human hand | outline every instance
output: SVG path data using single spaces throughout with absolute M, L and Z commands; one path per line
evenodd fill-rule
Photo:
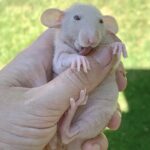
M 87 141 L 83 144 L 83 150 L 92 150 L 90 149 L 95 150 L 107 150 L 108 148 L 108 142 L 107 138 L 104 133 L 101 133 L 100 135 L 94 138 Z M 123 91 L 126 87 L 127 86 L 127 82 L 126 73 L 123 65 L 122 62 L 121 62 L 116 72 L 116 79 L 119 91 Z M 119 104 L 118 105 L 117 110 L 115 112 L 108 124 L 107 127 L 111 129 L 112 130 L 117 130 L 119 127 L 121 123 L 121 112 Z
M 108 142 L 107 138 L 104 133 L 101 133 L 100 135 L 94 138 L 89 140 L 84 143 L 82 148 L 84 149 L 82 150 L 107 150 L 108 148 Z M 118 104 L 118 108 L 112 117 L 107 126 L 109 128 L 112 130 L 117 130 L 119 128 L 121 121 L 121 114 L 120 109 Z
M 56 132 L 57 127 L 57 123 L 62 115 L 66 111 L 69 106 L 69 101 L 70 97 L 77 98 L 81 89 L 85 89 L 89 92 L 102 82 L 106 75 L 108 74 L 112 67 L 112 61 L 105 68 L 91 58 L 88 58 L 92 69 L 86 75 L 83 70 L 79 72 L 69 69 L 51 81 L 51 72 L 53 41 L 55 30 L 49 29 L 39 38 L 30 46 L 22 52 L 9 64 L 2 70 L 0 72 L 0 99 L 1 103 L 0 108 L 0 149 L 19 150 L 42 150 L 48 143 L 52 138 Z

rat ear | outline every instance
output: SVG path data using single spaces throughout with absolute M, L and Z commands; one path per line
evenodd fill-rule
M 45 10 L 41 16 L 41 20 L 42 24 L 50 28 L 57 28 L 61 26 L 61 22 L 64 15 L 64 12 L 58 9 L 52 8 L 53 9 L 49 9 Z
M 108 15 L 104 16 L 103 17 L 104 24 L 107 30 L 115 34 L 117 33 L 119 29 L 118 26 L 117 22 L 115 18 L 111 16 L 106 16 Z

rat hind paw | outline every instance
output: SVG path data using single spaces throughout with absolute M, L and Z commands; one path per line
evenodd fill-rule
M 79 99 L 75 101 L 75 99 L 71 98 L 70 99 L 70 107 L 64 118 L 64 119 L 60 128 L 61 138 L 63 143 L 66 144 L 70 143 L 73 140 L 78 136 L 79 132 L 80 129 L 76 126 L 75 127 L 71 127 L 71 122 L 79 106 L 84 105 L 86 104 L 88 97 L 86 93 L 86 88 L 85 90 L 81 90 L 80 94 Z

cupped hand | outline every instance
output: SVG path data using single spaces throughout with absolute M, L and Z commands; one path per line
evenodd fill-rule
M 41 35 L 38 39 L 27 48 L 20 53 L 17 57 L 4 68 L 0 72 L 0 99 L 1 103 L 0 108 L 0 149 L 8 150 L 43 150 L 44 148 L 52 138 L 56 132 L 57 127 L 57 123 L 62 115 L 66 111 L 69 106 L 69 101 L 70 97 L 78 98 L 80 90 L 85 89 L 89 92 L 95 88 L 99 84 L 100 84 L 111 69 L 113 65 L 111 61 L 106 67 L 103 67 L 98 63 L 91 58 L 88 58 L 91 65 L 92 70 L 87 74 L 82 70 L 79 72 L 69 69 L 64 72 L 54 79 L 52 80 L 51 74 L 53 51 L 53 42 L 54 38 L 55 30 L 49 29 Z M 118 127 L 119 121 L 115 121 L 115 123 Z M 104 138 L 97 137 L 102 142 Z M 105 145 L 104 143 L 99 145 Z M 111 122 L 113 122 L 113 118 Z M 86 143 L 82 146 L 86 145 Z

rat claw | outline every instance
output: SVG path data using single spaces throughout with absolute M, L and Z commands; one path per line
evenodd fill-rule
M 71 69 L 74 69 L 75 67 L 75 62 L 74 60 L 71 64 Z
M 75 99 L 74 98 L 70 98 L 70 102 L 71 108 L 75 106 Z
M 81 62 L 80 58 L 78 58 L 77 61 L 77 71 L 80 72 Z
M 84 101 L 83 100 L 82 104 L 79 105 L 86 105 L 88 99 L 88 95 L 86 95 Z
M 75 112 L 77 108 L 77 106 L 75 100 L 76 99 L 70 98 L 70 108 L 68 112 L 69 113 L 71 114 Z
M 86 89 L 82 90 L 81 89 L 80 96 L 77 102 L 76 102 L 78 106 L 83 105 L 85 105 L 87 101 L 88 97 L 86 94 L 87 94 L 87 93 Z
M 120 60 L 122 50 L 122 46 L 120 45 L 117 46 L 119 47 L 118 50 L 117 55 Z
M 90 64 L 87 58 L 84 59 L 86 65 L 86 69 L 88 73 L 88 70 L 91 70 Z
M 128 57 L 126 48 L 125 44 L 121 45 L 123 46 L 123 54 L 124 58 L 127 58 Z
M 85 60 L 82 56 L 81 60 L 82 60 L 83 69 L 85 73 L 89 72 L 87 70 L 87 65 Z
M 113 48 L 113 54 L 114 56 L 117 52 L 117 45 L 114 45 Z
M 90 70 L 91 70 L 90 64 L 88 60 L 89 59 L 86 59 L 87 69 Z

